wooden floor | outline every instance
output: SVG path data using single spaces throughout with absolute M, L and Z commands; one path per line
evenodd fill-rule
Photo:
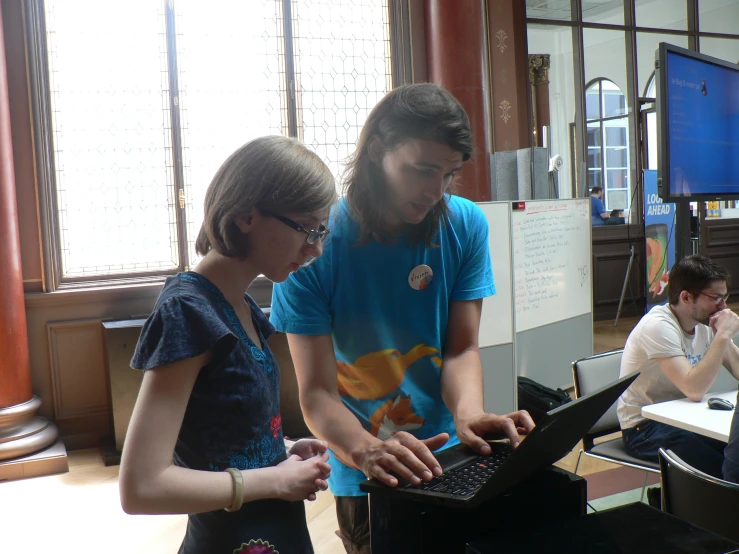
M 70 473 L 33 479 L 0 483 L 0 554 L 29 554 L 39 552 L 86 554 L 145 554 L 175 553 L 182 539 L 186 523 L 186 516 L 129 516 L 121 510 L 118 493 L 118 466 L 104 467 L 99 449 L 69 452 Z M 341 554 L 345 551 L 335 533 L 337 526 L 333 501 L 330 493 L 323 493 L 315 503 L 307 503 L 309 527 L 317 554 Z M 595 323 L 594 328 L 594 353 L 621 347 L 637 319 L 621 319 L 618 328 L 613 328 L 613 321 Z M 578 473 L 582 475 L 620 467 L 585 457 Z M 557 464 L 565 469 L 574 471 L 579 446 Z

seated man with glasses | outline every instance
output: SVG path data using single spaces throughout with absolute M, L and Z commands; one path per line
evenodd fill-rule
M 739 380 L 739 349 L 731 340 L 739 331 L 739 316 L 727 308 L 729 273 L 724 267 L 703 256 L 693 255 L 685 258 L 674 265 L 669 275 L 668 292 L 669 304 L 655 307 L 643 317 L 628 337 L 623 354 L 620 373 L 622 377 L 639 370 L 641 374 L 619 399 L 617 409 L 625 446 L 633 456 L 657 462 L 659 448 L 669 448 L 690 465 L 706 473 L 721 478 L 725 443 L 646 418 L 641 415 L 642 406 L 686 397 L 699 403 L 713 384 L 723 365 Z

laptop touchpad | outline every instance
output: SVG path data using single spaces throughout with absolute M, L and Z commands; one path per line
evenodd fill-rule
M 448 469 L 463 462 L 469 461 L 472 456 L 476 456 L 476 453 L 469 447 L 463 444 L 459 444 L 435 454 L 435 457 L 440 464 L 443 470 Z

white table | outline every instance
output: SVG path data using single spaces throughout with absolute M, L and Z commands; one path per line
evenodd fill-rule
M 731 424 L 734 410 L 726 411 L 709 409 L 706 402 L 708 398 L 715 397 L 723 398 L 736 405 L 737 399 L 737 389 L 725 392 L 710 392 L 706 394 L 701 402 L 691 402 L 688 398 L 659 403 L 643 407 L 641 412 L 644 417 L 728 443 Z

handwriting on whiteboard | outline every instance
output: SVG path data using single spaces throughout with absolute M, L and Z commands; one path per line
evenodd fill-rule
M 580 263 L 576 267 L 572 265 L 572 241 L 583 233 L 588 234 L 589 218 L 580 216 L 588 213 L 580 202 L 564 204 L 556 201 L 528 204 L 524 217 L 517 217 L 513 223 L 515 308 L 518 316 L 536 310 L 555 308 L 562 299 L 569 281 L 578 288 L 585 287 L 588 282 L 589 265 Z

